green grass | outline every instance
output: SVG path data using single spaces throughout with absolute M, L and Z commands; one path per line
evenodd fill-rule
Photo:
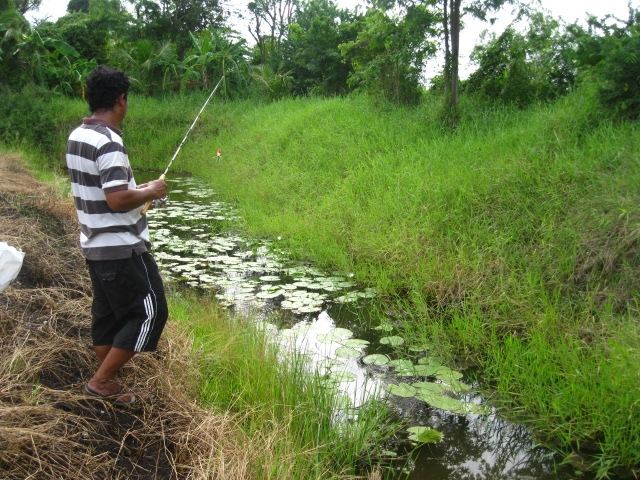
M 283 236 L 296 254 L 355 274 L 360 281 L 377 286 L 392 303 L 402 304 L 404 328 L 417 343 L 430 344 L 452 358 L 460 354 L 481 366 L 498 402 L 513 417 L 531 424 L 548 443 L 563 452 L 579 451 L 600 475 L 636 469 L 640 463 L 640 435 L 628 425 L 638 423 L 640 412 L 630 399 L 639 396 L 640 388 L 619 343 L 637 339 L 637 319 L 640 213 L 639 166 L 640 130 L 637 124 L 615 124 L 598 118 L 587 93 L 577 92 L 553 105 L 542 105 L 524 111 L 467 104 L 460 128 L 454 133 L 442 132 L 437 123 L 438 104 L 427 104 L 417 109 L 383 108 L 361 98 L 287 100 L 269 105 L 235 104 L 219 107 L 221 133 L 195 139 L 185 149 L 182 166 L 206 178 L 228 198 L 238 203 L 248 230 L 257 235 Z M 568 384 L 562 395 L 546 387 L 541 378 Z M 211 154 L 219 146 L 224 158 L 218 163 Z M 626 356 L 637 359 L 635 349 Z
M 640 464 L 640 434 L 632 425 L 640 424 L 640 413 L 634 399 L 640 396 L 640 383 L 632 364 L 637 363 L 640 248 L 640 126 L 636 123 L 614 124 L 599 113 L 588 90 L 582 89 L 553 104 L 521 110 L 483 105 L 464 99 L 460 126 L 454 133 L 441 130 L 438 119 L 440 104 L 434 99 L 415 109 L 391 107 L 370 102 L 366 97 L 289 99 L 267 105 L 248 102 L 212 103 L 172 168 L 199 174 L 239 207 L 247 230 L 255 235 L 282 236 L 295 255 L 355 274 L 359 281 L 379 288 L 387 302 L 395 305 L 407 334 L 415 343 L 434 345 L 441 355 L 479 365 L 496 401 L 507 414 L 532 425 L 549 444 L 564 453 L 581 452 L 599 476 L 637 471 Z M 202 97 L 175 97 L 164 101 L 132 97 L 124 134 L 134 167 L 164 168 L 202 102 Z M 68 119 L 79 110 L 79 102 L 60 101 L 61 118 Z M 215 148 L 222 148 L 222 160 L 215 160 Z
M 319 376 L 308 373 L 301 358 L 293 356 L 283 360 L 260 332 L 245 319 L 230 317 L 207 299 L 175 292 L 170 297 L 171 318 L 189 331 L 194 339 L 194 352 L 199 359 L 202 378 L 199 397 L 201 402 L 216 411 L 237 413 L 243 419 L 241 426 L 249 438 L 259 439 L 255 444 L 260 445 L 257 464 L 253 466 L 253 479 L 284 479 L 317 480 L 345 478 L 355 475 L 357 465 L 368 465 L 379 449 L 381 441 L 393 433 L 394 427 L 389 424 L 386 407 L 373 402 L 362 409 L 356 421 L 338 424 L 333 421 L 335 411 L 343 405 L 343 401 Z

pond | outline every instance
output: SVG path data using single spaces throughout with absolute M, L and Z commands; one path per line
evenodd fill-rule
M 311 265 L 291 260 L 277 238 L 271 241 L 247 238 L 237 233 L 239 217 L 233 207 L 220 199 L 212 189 L 197 178 L 173 175 L 168 181 L 169 199 L 165 206 L 149 211 L 148 216 L 155 257 L 166 280 L 174 280 L 195 288 L 208 291 L 224 305 L 237 312 L 256 318 L 269 337 L 286 351 L 290 349 L 308 358 L 310 368 L 316 370 L 338 389 L 344 400 L 344 412 L 350 412 L 373 397 L 388 399 L 396 412 L 410 425 L 431 427 L 442 433 L 442 441 L 421 446 L 410 462 L 399 463 L 396 477 L 415 479 L 553 479 L 572 478 L 569 474 L 556 470 L 554 454 L 537 445 L 526 428 L 501 419 L 465 381 L 463 374 L 450 369 L 430 357 L 427 351 L 407 351 L 401 356 L 397 353 L 404 340 L 395 329 L 393 319 L 379 321 L 371 312 L 375 291 L 356 284 L 349 272 L 325 272 Z M 396 454 L 393 450 L 406 450 L 407 441 L 399 441 L 386 452 L 391 457 Z M 434 432 L 406 432 L 424 440 Z M 139 180 L 157 178 L 157 174 L 143 172 Z

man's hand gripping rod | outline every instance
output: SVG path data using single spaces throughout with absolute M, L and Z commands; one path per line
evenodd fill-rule
M 202 113 L 217 90 L 224 78 L 224 75 L 223 75 L 212 91 L 195 118 L 178 147 L 166 168 L 162 174 L 160 175 L 159 180 L 164 180 L 167 173 L 173 162 L 179 153 L 182 147 L 186 141 L 190 133 L 194 127 Z M 141 213 L 144 216 L 152 205 L 152 201 L 147 201 L 143 206 Z

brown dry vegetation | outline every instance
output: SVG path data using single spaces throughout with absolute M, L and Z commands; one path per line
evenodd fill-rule
M 78 246 L 75 215 L 68 200 L 61 200 L 48 186 L 38 183 L 25 171 L 18 157 L 0 156 L 0 239 L 26 252 L 23 268 L 17 280 L 0 295 L 0 479 L 74 479 L 81 478 L 114 479 L 212 478 L 229 479 L 249 478 L 255 449 L 238 428 L 238 418 L 231 415 L 215 415 L 197 406 L 193 399 L 198 380 L 189 338 L 174 326 L 169 326 L 156 355 L 139 355 L 123 372 L 124 382 L 141 397 L 134 408 L 116 408 L 107 402 L 82 394 L 82 386 L 96 366 L 90 346 L 89 329 L 90 295 L 88 278 Z

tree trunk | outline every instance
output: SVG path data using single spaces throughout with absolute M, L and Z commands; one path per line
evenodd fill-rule
M 451 52 L 450 75 L 449 107 L 452 113 L 456 111 L 458 106 L 459 62 L 459 46 L 460 24 L 460 12 L 461 0 L 451 0 L 450 19 Z
M 450 40 L 449 23 L 448 8 L 448 4 L 450 0 L 443 0 L 443 21 L 444 37 L 445 47 L 444 80 L 444 84 L 445 94 L 447 98 L 450 90 L 451 76 L 451 61 Z

